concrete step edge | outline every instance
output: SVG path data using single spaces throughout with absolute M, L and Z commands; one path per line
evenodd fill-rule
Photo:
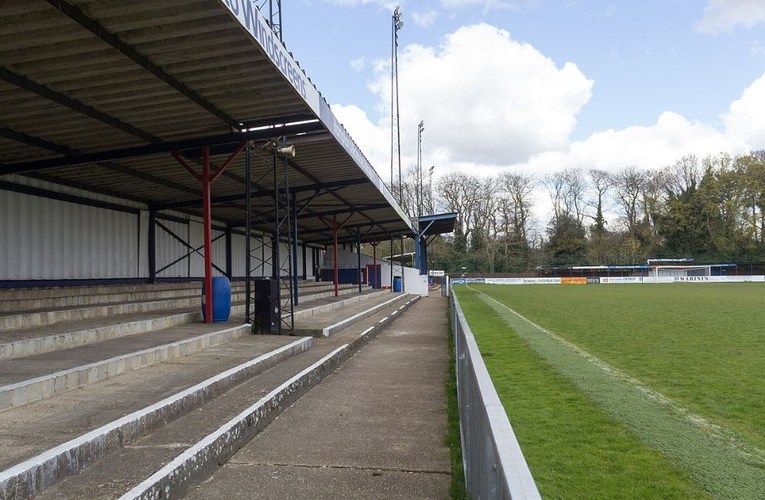
M 345 329 L 362 320 L 377 313 L 382 310 L 392 306 L 395 303 L 404 300 L 405 295 L 398 295 L 382 303 L 373 306 L 350 317 L 344 319 L 334 324 L 328 326 L 321 329 L 321 336 L 327 337 Z
M 178 308 L 187 308 L 199 305 L 199 297 L 193 298 L 173 299 L 93 306 L 32 313 L 0 316 L 0 332 L 9 330 L 56 324 L 61 322 L 100 318 L 107 316 L 147 312 L 153 312 Z
M 187 312 L 146 320 L 140 320 L 71 332 L 65 332 L 0 344 L 0 361 L 36 355 L 95 342 L 172 327 L 201 320 L 202 316 L 200 312 Z M 331 304 L 325 304 L 308 309 L 295 311 L 295 319 L 328 311 L 357 301 L 374 297 L 387 292 L 382 291 L 374 293 L 356 296 Z M 232 304 L 231 315 L 243 315 L 245 308 L 243 304 Z M 306 297 L 305 303 L 330 296 L 334 291 L 325 296 L 323 291 L 318 297 L 313 294 Z M 351 294 L 355 289 L 341 290 L 340 295 Z
M 171 283 L 147 284 L 125 285 L 107 285 L 73 286 L 14 288 L 8 288 L 0 289 L 0 297 L 4 300 L 23 300 L 41 298 L 49 298 L 59 296 L 66 296 L 87 294 L 92 295 L 108 294 L 116 292 L 120 293 L 139 292 L 152 289 L 157 290 L 174 290 L 201 289 L 201 280 L 197 282 Z
M 71 332 L 65 332 L 0 344 L 0 361 L 30 356 L 74 347 L 87 344 L 176 326 L 201 320 L 201 312 L 188 312 L 157 318 L 121 323 Z
M 378 333 L 418 300 L 420 296 L 415 296 L 404 303 L 395 311 L 364 331 L 350 344 L 344 344 L 331 353 L 286 381 L 267 395 L 213 432 L 185 450 L 169 463 L 119 498 L 123 500 L 161 498 L 180 498 L 187 494 L 194 486 L 212 475 L 214 471 L 261 431 L 282 412 L 373 339 Z
M 165 283 L 134 285 L 108 285 L 45 287 L 15 288 L 6 288 L 0 289 L 0 304 L 9 301 L 44 300 L 48 299 L 84 296 L 100 296 L 104 295 L 178 292 L 187 293 L 201 293 L 202 278 L 198 281 L 179 283 Z M 333 283 L 299 280 L 299 285 L 309 288 L 317 286 L 324 287 L 332 287 Z M 234 281 L 230 283 L 232 290 L 245 291 L 245 281 Z M 340 284 L 340 287 L 353 285 Z
M 113 357 L 0 387 L 0 411 L 16 407 L 103 381 L 127 372 L 134 371 L 183 356 L 204 350 L 241 337 L 250 332 L 251 325 L 245 324 L 229 328 Z
M 339 301 L 321 305 L 315 307 L 297 311 L 294 312 L 294 320 L 305 317 L 308 317 L 342 307 L 346 305 L 360 301 L 371 299 L 390 292 L 386 290 L 358 295 Z
M 231 388 L 288 358 L 311 349 L 313 338 L 304 337 L 217 375 L 165 399 L 107 424 L 0 472 L 0 498 L 25 498 L 39 495 L 43 490 L 64 477 L 75 474 L 85 466 L 117 448 L 141 438 L 168 423 L 193 410 Z
M 141 292 L 134 292 L 88 295 L 69 295 L 58 297 L 5 300 L 0 300 L 0 312 L 9 312 L 18 311 L 18 314 L 29 313 L 45 310 L 63 308 L 73 308 L 91 306 L 107 305 L 124 302 L 134 302 L 186 298 L 199 298 L 201 294 L 200 290 L 192 289 L 177 289 L 173 290 L 161 290 Z
M 76 319 L 90 319 L 115 314 L 124 314 L 124 311 L 143 312 L 181 307 L 193 307 L 201 304 L 201 291 L 195 291 L 195 293 L 184 293 L 179 296 L 159 297 L 153 296 L 121 301 L 117 300 L 56 306 L 45 306 L 34 309 L 23 309 L 15 314 L 13 309 L 4 310 L 0 306 L 0 331 L 31 326 L 41 326 Z M 298 297 L 308 301 L 330 296 L 334 292 L 327 288 L 320 291 L 308 290 Z M 244 301 L 246 296 L 244 290 L 234 289 L 231 294 L 231 302 Z M 352 293 L 356 288 L 346 287 L 339 290 L 340 294 Z

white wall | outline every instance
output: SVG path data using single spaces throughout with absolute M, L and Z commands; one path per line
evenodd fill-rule
M 419 270 L 415 268 L 410 268 L 405 268 L 404 281 L 404 292 L 426 296 L 429 294 L 428 284 L 428 275 L 419 275 Z
M 0 279 L 9 280 L 117 278 L 136 277 L 141 271 L 139 240 L 140 215 L 99 208 L 46 198 L 0 190 Z
M 17 176 L 8 176 L 3 178 L 23 185 L 120 205 L 134 209 L 134 213 L 102 208 L 0 189 L 0 280 L 45 280 L 149 278 L 148 255 L 149 212 L 137 203 Z M 197 248 L 203 245 L 203 225 L 200 219 L 174 213 L 176 218 L 188 219 L 182 222 L 165 220 L 158 217 L 158 221 L 172 231 L 182 240 Z M 188 253 L 187 247 L 160 228 L 156 226 L 156 266 L 158 270 Z M 163 278 L 201 277 L 205 274 L 202 255 L 193 254 L 190 259 L 185 257 L 156 276 Z M 272 271 L 270 239 L 268 235 L 251 238 L 252 253 L 261 257 L 264 252 L 268 263 L 258 266 L 253 259 L 253 276 L 270 276 Z M 232 271 L 235 277 L 245 276 L 245 235 L 232 234 Z M 226 238 L 222 237 L 213 243 L 213 262 L 222 269 L 226 270 Z M 302 245 L 298 245 L 298 272 L 302 275 Z M 308 276 L 314 274 L 310 249 L 307 255 Z M 282 257 L 286 259 L 287 244 L 281 244 Z M 221 230 L 213 230 L 213 238 L 221 234 Z M 213 268 L 213 274 L 222 274 Z

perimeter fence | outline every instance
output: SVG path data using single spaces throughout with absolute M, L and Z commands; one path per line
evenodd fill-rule
M 451 326 L 455 344 L 456 371 L 463 463 L 467 493 L 474 499 L 541 499 L 540 495 L 505 411 L 500 401 L 483 360 L 472 332 L 465 318 L 456 295 L 451 292 L 450 301 Z

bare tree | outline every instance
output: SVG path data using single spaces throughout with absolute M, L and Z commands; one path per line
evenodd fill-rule
M 627 231 L 629 235 L 635 235 L 640 215 L 641 206 L 640 201 L 646 181 L 646 175 L 644 171 L 640 170 L 633 166 L 622 168 L 615 176 L 614 181 L 614 187 L 621 210 Z
M 567 212 L 575 217 L 580 224 L 582 224 L 585 216 L 585 209 L 586 205 L 585 197 L 588 186 L 587 180 L 582 170 L 577 168 L 563 170 L 565 185 L 565 201 L 568 208 Z
M 594 222 L 593 227 L 593 233 L 598 236 L 602 236 L 605 232 L 606 221 L 603 213 L 604 203 L 607 194 L 613 185 L 613 178 L 609 173 L 602 170 L 592 169 L 589 172 L 592 187 L 594 188 L 596 198 L 594 202 L 595 214 L 592 218 Z
M 527 241 L 527 235 L 528 225 L 531 214 L 531 208 L 532 202 L 531 195 L 537 185 L 537 182 L 533 175 L 505 173 L 500 176 L 498 183 L 509 199 L 508 206 L 509 210 L 504 216 L 508 218 L 514 232 L 514 236 L 521 241 Z
M 456 172 L 444 175 L 438 182 L 438 188 L 439 192 L 443 197 L 448 211 L 457 213 L 457 223 L 460 227 L 465 238 L 468 238 L 476 226 L 477 222 L 477 205 L 481 197 L 482 185 L 481 181 L 477 178 L 463 173 Z
M 665 168 L 665 189 L 668 195 L 673 198 L 678 198 L 689 192 L 695 191 L 699 184 L 703 174 L 698 158 L 694 155 L 687 155 L 678 160 L 673 166 Z
M 563 215 L 568 215 L 567 208 L 565 201 L 565 189 L 566 183 L 564 173 L 560 171 L 547 175 L 542 179 L 542 184 L 549 194 L 552 203 L 553 213 L 553 218 L 557 220 L 559 218 Z
M 553 205 L 553 215 L 555 219 L 566 216 L 576 219 L 581 224 L 584 220 L 586 203 L 584 199 L 587 188 L 587 182 L 581 169 L 576 168 L 574 169 L 567 169 L 545 176 L 542 183 L 547 190 Z

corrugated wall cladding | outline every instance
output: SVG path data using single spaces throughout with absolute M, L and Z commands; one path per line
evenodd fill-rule
M 136 277 L 140 272 L 139 219 L 137 215 L 0 190 L 0 280 L 119 278 Z
M 156 262 L 157 277 L 188 277 L 190 274 L 190 262 L 188 258 L 184 257 L 189 251 L 176 237 L 185 242 L 189 242 L 189 224 L 163 220 L 159 220 L 155 230 Z M 168 232 L 167 230 L 173 233 L 175 237 Z
M 144 210 L 136 214 L 95 207 L 4 190 L 0 190 L 0 280 L 50 280 L 85 279 L 148 278 L 148 250 L 149 212 Z M 166 220 L 158 216 L 155 232 L 157 278 L 202 278 L 204 274 L 203 247 L 203 224 L 195 219 L 183 222 Z M 272 276 L 270 235 L 252 237 L 252 276 Z M 240 234 L 231 234 L 231 268 L 234 277 L 245 277 L 246 237 Z M 226 239 L 221 230 L 213 230 L 213 261 L 222 270 L 226 271 Z M 307 275 L 313 275 L 313 250 L 307 249 L 306 256 Z M 280 249 L 283 266 L 287 268 L 288 245 L 282 242 Z M 298 276 L 303 272 L 303 246 L 298 244 Z M 187 244 L 200 251 L 190 256 Z M 213 275 L 224 274 L 214 268 Z

